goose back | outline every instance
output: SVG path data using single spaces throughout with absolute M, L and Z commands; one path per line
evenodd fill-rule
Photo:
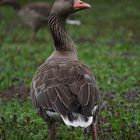
M 58 60 L 57 58 L 57 60 L 43 63 L 38 69 L 35 75 L 34 76 L 31 91 L 31 95 L 34 106 L 39 110 L 41 108 L 47 111 L 49 111 L 56 112 L 60 114 L 64 117 L 68 117 L 69 121 L 73 121 L 76 119 L 73 113 L 78 113 L 87 116 L 93 116 L 93 110 L 95 106 L 99 104 L 98 101 L 98 88 L 95 82 L 95 78 L 94 77 L 86 66 L 77 61 L 69 61 L 62 59 Z M 48 113 L 44 114 L 43 113 L 43 118 L 46 118 L 47 114 Z
M 23 22 L 29 26 L 33 27 L 31 28 L 35 28 L 37 29 L 41 27 L 42 26 L 46 25 L 48 21 L 48 17 L 50 13 L 51 9 L 51 7 L 48 3 L 44 2 L 38 2 L 34 3 L 31 3 L 22 7 L 22 9 L 18 11 L 18 14 L 20 18 L 21 18 Z

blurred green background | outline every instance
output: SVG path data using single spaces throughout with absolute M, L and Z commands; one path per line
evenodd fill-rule
M 81 26 L 71 25 L 67 25 L 67 29 L 76 44 L 80 61 L 88 65 L 96 76 L 97 82 L 100 88 L 101 100 L 103 106 L 98 119 L 98 135 L 100 140 L 140 140 L 140 108 L 139 110 L 140 102 L 140 0 L 101 0 L 91 1 L 87 0 L 93 7 L 89 10 L 84 10 L 77 13 L 77 19 L 81 21 Z M 23 24 L 17 16 L 15 11 L 9 6 L 0 7 L 0 136 L 2 140 L 43 140 L 47 139 L 48 133 L 46 123 L 40 118 L 37 115 L 31 104 L 30 97 L 26 97 L 29 92 L 30 83 L 34 73 L 39 65 L 50 55 L 53 50 L 52 45 L 53 45 L 51 37 L 49 32 L 47 26 L 39 31 L 37 35 L 39 40 L 32 42 L 29 41 L 31 30 Z M 90 137 L 82 132 L 80 128 L 73 129 L 69 134 L 70 130 L 64 124 L 58 127 L 57 135 L 58 139 L 63 140 L 69 139 L 76 140 L 86 140 Z M 20 4 L 27 4 L 30 0 L 21 0 Z M 10 98 L 15 95 L 17 97 Z

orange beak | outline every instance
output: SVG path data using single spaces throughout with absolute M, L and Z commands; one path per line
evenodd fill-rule
M 74 0 L 74 3 L 73 8 L 76 9 L 86 9 L 91 8 L 91 5 L 80 0 Z

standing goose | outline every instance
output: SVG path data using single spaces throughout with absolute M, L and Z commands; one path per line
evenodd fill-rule
M 96 133 L 95 120 L 99 107 L 99 95 L 98 88 L 96 84 L 94 76 L 91 73 L 89 69 L 78 61 L 77 54 L 74 43 L 71 38 L 65 30 L 65 26 L 66 20 L 69 14 L 73 13 L 80 10 L 90 8 L 90 5 L 79 0 L 55 0 L 55 1 L 52 7 L 51 13 L 48 19 L 48 23 L 54 42 L 54 51 L 49 57 L 37 70 L 33 78 L 31 88 L 31 98 L 34 106 L 37 110 L 40 116 L 47 122 L 49 131 L 50 139 L 55 140 L 56 139 L 55 132 L 55 122 L 64 122 L 66 125 L 76 127 L 81 127 L 85 128 L 90 127 L 91 132 L 92 140 L 96 140 Z
M 9 5 L 11 6 L 16 10 L 17 14 L 24 23 L 25 24 L 31 28 L 32 28 L 32 32 L 31 39 L 36 39 L 36 34 L 40 28 L 41 28 L 47 24 L 48 22 L 48 16 L 50 15 L 51 7 L 47 2 L 36 2 L 28 4 L 22 7 L 17 1 L 18 0 L 0 0 L 0 5 Z

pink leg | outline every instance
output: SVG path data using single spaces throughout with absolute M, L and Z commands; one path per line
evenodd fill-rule
M 91 130 L 92 140 L 97 140 L 97 133 L 96 124 L 94 123 L 91 128 Z

